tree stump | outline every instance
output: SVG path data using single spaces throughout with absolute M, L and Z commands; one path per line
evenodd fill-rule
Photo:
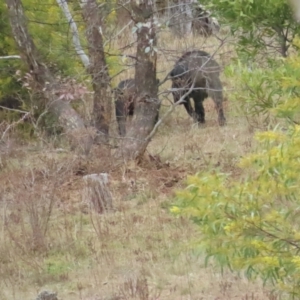
M 58 294 L 51 292 L 47 291 L 43 291 L 37 296 L 36 300 L 58 300 L 57 295 Z
M 99 174 L 90 174 L 83 177 L 85 184 L 84 192 L 83 194 L 83 198 L 97 213 L 101 214 L 113 210 L 112 200 L 112 196 L 108 186 L 108 173 L 101 173 Z

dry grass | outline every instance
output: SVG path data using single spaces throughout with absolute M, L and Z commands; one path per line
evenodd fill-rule
M 185 219 L 175 218 L 169 214 L 168 208 L 172 201 L 176 189 L 184 187 L 184 180 L 188 174 L 218 169 L 240 177 L 240 170 L 235 166 L 238 158 L 251 150 L 253 131 L 246 118 L 236 113 L 237 109 L 229 99 L 225 109 L 228 125 L 223 128 L 217 127 L 216 116 L 211 100 L 206 102 L 207 120 L 206 126 L 198 129 L 180 106 L 161 127 L 148 148 L 149 157 L 139 166 L 131 164 L 118 169 L 110 169 L 111 153 L 109 149 L 94 148 L 89 158 L 83 158 L 68 152 L 60 152 L 50 146 L 33 150 L 34 145 L 22 146 L 14 145 L 1 150 L 0 193 L 0 299 L 34 299 L 38 291 L 45 289 L 57 291 L 60 299 L 110 300 L 123 299 L 159 300 L 166 299 L 278 299 L 258 282 L 250 283 L 241 276 L 229 273 L 223 275 L 211 264 L 205 269 L 203 256 L 194 246 L 196 241 L 201 238 L 195 226 Z M 104 215 L 97 215 L 90 211 L 82 198 L 83 183 L 82 176 L 92 172 L 108 172 L 110 177 L 110 186 L 113 196 L 115 212 Z M 210 53 L 219 46 L 214 37 L 207 40 L 189 37 L 183 40 L 171 39 L 170 35 L 162 33 L 160 47 L 165 50 L 159 55 L 159 78 L 162 79 L 180 54 L 190 48 L 206 48 Z M 226 43 L 221 49 L 223 55 L 219 57 L 223 65 L 229 62 L 230 48 Z M 120 80 L 133 75 L 131 70 L 120 76 Z M 170 83 L 166 83 L 161 90 L 167 89 Z M 231 84 L 224 79 L 225 84 L 229 89 Z M 164 105 L 168 107 L 169 103 L 165 98 Z M 166 109 L 163 105 L 162 112 Z

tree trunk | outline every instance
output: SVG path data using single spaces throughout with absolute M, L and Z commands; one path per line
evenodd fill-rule
M 156 47 L 156 31 L 153 13 L 152 0 L 140 0 L 142 1 L 131 0 L 132 17 L 136 25 L 139 23 L 140 27 L 137 31 L 137 54 L 136 52 L 137 62 L 135 68 L 135 84 L 136 88 L 135 109 L 134 116 L 128 133 L 122 142 L 116 156 L 121 157 L 125 160 L 138 159 L 143 155 L 149 142 L 148 136 L 154 127 L 160 104 L 157 94 L 158 92 L 158 87 L 156 79 L 156 62 L 157 58 Z
M 294 10 L 294 15 L 297 22 L 300 22 L 300 4 L 299 0 L 289 0 L 290 4 L 291 3 Z
M 6 0 L 7 5 L 9 12 L 11 26 L 14 38 L 20 50 L 21 54 L 28 66 L 40 92 L 44 95 L 48 102 L 49 111 L 53 113 L 58 119 L 60 124 L 71 139 L 72 145 L 77 147 L 78 146 L 82 147 L 83 150 L 87 155 L 92 145 L 92 139 L 88 129 L 86 129 L 83 121 L 74 109 L 66 102 L 60 99 L 56 93 L 59 89 L 60 85 L 45 64 L 43 64 L 38 52 L 27 30 L 27 22 L 22 5 L 21 0 Z
M 86 23 L 86 35 L 88 43 L 88 47 L 90 60 L 89 72 L 92 76 L 92 80 L 94 93 L 94 107 L 93 109 L 95 126 L 97 130 L 98 138 L 97 140 L 106 142 L 108 139 L 109 128 L 111 120 L 112 105 L 111 104 L 112 96 L 111 98 L 110 79 L 105 58 L 103 40 L 102 32 L 103 26 L 102 18 L 99 14 L 99 9 L 96 0 L 81 0 L 83 13 L 83 17 Z
M 170 11 L 171 13 L 170 23 L 170 27 L 174 34 L 178 35 L 180 37 L 184 37 L 192 32 L 192 28 L 193 16 L 192 10 L 193 6 L 191 5 L 196 1 L 194 0 L 173 0 Z

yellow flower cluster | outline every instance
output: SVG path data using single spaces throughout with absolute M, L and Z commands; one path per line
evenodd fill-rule
M 239 223 L 238 225 L 236 222 L 232 222 L 224 226 L 224 229 L 227 234 L 230 234 L 234 232 L 238 229 L 240 229 Z
M 270 142 L 282 142 L 286 141 L 287 138 L 286 135 L 283 134 L 279 132 L 271 131 L 267 131 L 265 132 L 257 133 L 256 136 L 255 136 L 258 141 L 263 142 L 265 141 Z
M 277 267 L 279 266 L 279 262 L 278 257 L 266 256 L 260 258 L 261 263 L 262 263 L 267 266 L 270 267 Z
M 293 256 L 292 261 L 291 259 L 292 264 L 293 262 L 297 268 L 300 268 L 300 256 Z
M 179 214 L 181 211 L 179 207 L 175 206 L 173 206 L 170 210 L 171 213 L 175 214 Z
M 265 249 L 265 243 L 259 240 L 252 240 L 250 243 L 253 247 L 259 250 L 261 250 Z

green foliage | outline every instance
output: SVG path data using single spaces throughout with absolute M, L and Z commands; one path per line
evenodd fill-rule
M 72 40 L 72 34 L 68 22 L 60 8 L 57 4 L 56 0 L 47 0 L 43 1 L 33 0 L 24 0 L 26 14 L 29 20 L 29 29 L 37 48 L 47 62 L 53 67 L 55 71 L 58 71 L 65 75 L 74 77 L 80 75 L 84 79 L 86 78 L 84 68 L 74 48 Z M 87 52 L 87 44 L 85 38 L 85 27 L 81 17 L 81 11 L 76 5 L 71 2 L 68 4 L 78 28 L 83 49 Z M 109 2 L 109 6 L 106 2 L 103 7 L 104 19 L 107 26 L 115 21 L 115 13 L 113 9 L 114 2 Z M 107 59 L 107 61 L 110 71 L 113 75 L 119 71 L 115 68 L 116 62 L 116 57 L 112 56 Z M 107 45 L 105 50 L 115 54 L 113 49 L 112 49 Z
M 33 0 L 23 0 L 24 9 L 29 22 L 28 23 L 29 31 L 40 54 L 43 56 L 43 60 L 57 73 L 62 73 L 63 75 L 75 77 L 81 76 L 82 80 L 87 78 L 84 68 L 73 46 L 72 37 L 69 25 L 59 6 L 55 0 L 47 0 L 43 1 Z M 9 24 L 8 15 L 5 4 L 1 2 L 0 7 L 0 24 L 1 28 L 0 37 L 0 55 L 5 55 L 18 54 L 18 50 L 14 42 Z M 14 75 L 16 71 L 21 65 L 20 61 L 14 60 L 0 60 L 0 81 L 1 85 L 0 96 L 7 93 L 10 94 L 15 87 L 15 82 L 11 84 Z M 69 7 L 76 22 L 80 34 L 82 46 L 86 51 L 85 28 L 80 15 L 81 11 L 77 11 L 77 6 L 70 1 Z M 114 2 L 105 3 L 105 23 L 108 25 L 115 21 L 115 12 L 113 9 Z M 110 70 L 111 75 L 114 75 L 120 71 L 117 66 L 119 60 L 117 56 L 109 56 L 107 60 Z M 114 50 L 108 44 L 105 50 L 111 53 L 116 54 Z M 16 90 L 20 91 L 20 84 Z
M 63 13 L 55 0 L 47 0 L 43 1 L 33 0 L 22 0 L 28 23 L 28 29 L 42 59 L 52 70 L 54 74 L 64 77 L 69 76 L 75 78 L 80 82 L 89 78 L 74 48 L 72 40 L 72 36 L 69 25 Z M 38 107 L 38 110 L 34 109 L 34 113 L 36 117 L 44 111 L 44 106 L 40 104 L 40 99 L 36 99 L 38 96 L 30 92 L 30 97 L 27 89 L 22 88 L 22 84 L 15 75 L 17 70 L 26 71 L 26 66 L 21 60 L 15 59 L 8 60 L 0 60 L 0 105 L 17 108 L 20 104 L 24 110 L 28 111 Z M 6 55 L 19 54 L 18 50 L 13 39 L 9 23 L 8 14 L 5 4 L 1 2 L 0 7 L 0 24 L 1 28 L 0 37 L 0 55 Z M 81 9 L 76 2 L 68 2 L 69 7 L 78 27 L 82 45 L 87 53 L 87 44 L 85 38 L 85 27 L 81 15 Z M 107 57 L 107 61 L 111 77 L 120 71 L 119 57 L 115 54 L 119 54 L 107 42 L 104 50 L 114 55 Z M 108 26 L 114 22 L 116 15 L 114 9 L 115 1 L 99 1 L 103 10 L 105 26 Z M 7 111 L 0 111 L 0 118 L 9 121 L 14 121 L 20 119 L 20 114 L 15 112 Z M 52 122 L 51 117 L 45 116 L 45 127 L 51 127 Z M 21 124 L 22 128 L 26 128 Z
M 221 24 L 229 25 L 232 32 L 238 36 L 239 44 L 239 50 L 244 54 L 250 55 L 257 54 L 259 50 L 268 49 L 274 52 L 275 47 L 284 57 L 291 41 L 297 33 L 298 35 L 300 31 L 299 26 L 293 18 L 293 14 L 291 8 L 286 0 L 221 0 L 201 0 L 201 4 L 204 4 L 212 10 L 217 15 L 220 20 Z M 275 38 L 276 44 L 272 42 Z
M 174 214 L 190 217 L 198 226 L 202 234 L 201 239 L 198 243 L 200 247 L 206 254 L 206 259 L 213 258 L 221 268 L 227 267 L 233 270 L 244 271 L 248 279 L 262 278 L 264 282 L 272 282 L 277 290 L 286 292 L 292 296 L 300 297 L 300 254 L 300 229 L 299 214 L 300 200 L 299 196 L 300 188 L 300 125 L 290 125 L 287 129 L 262 132 L 255 135 L 259 145 L 257 151 L 242 158 L 239 164 L 242 172 L 242 179 L 234 179 L 226 174 L 214 172 L 197 174 L 188 178 L 188 187 L 184 190 L 178 192 L 176 203 L 171 210 Z M 299 92 L 300 84 L 298 75 L 300 62 L 300 56 L 296 55 L 288 59 L 280 73 L 286 75 L 276 82 L 286 96 L 276 107 L 272 108 L 272 112 L 282 117 L 292 118 L 299 112 L 300 96 Z M 261 70 L 256 71 L 263 74 Z
M 21 69 L 23 66 L 21 60 L 17 59 L 0 59 L 0 105 L 12 105 L 11 101 L 12 102 L 17 102 L 20 97 L 26 97 L 26 91 L 21 91 L 21 86 L 16 77 L 15 76 L 16 70 Z M 0 29 L 1 27 L 0 36 L 0 56 L 5 56 L 14 55 L 18 54 L 18 52 L 11 34 L 11 30 L 9 24 L 8 16 L 6 7 L 4 2 L 0 2 Z M 12 112 L 1 112 L 1 117 L 13 121 L 18 117 L 16 113 L 10 113 Z
M 277 76 L 278 80 L 280 77 L 280 85 L 285 95 L 275 108 L 272 111 L 279 117 L 284 118 L 294 123 L 299 123 L 300 111 L 300 86 L 299 82 L 300 74 L 300 53 L 292 55 L 286 60 L 285 67 Z M 298 37 L 294 43 L 299 47 L 300 45 L 300 41 Z
M 0 17 L 1 15 L 0 22 L 1 29 L 0 34 L 0 46 L 1 44 L 0 51 L 0 55 L 4 55 L 15 54 L 15 53 L 11 51 L 15 50 L 14 42 L 10 33 L 10 29 L 7 11 L 5 4 L 5 2 L 1 2 L 0 5 Z
M 71 269 L 72 265 L 67 261 L 65 257 L 62 257 L 58 256 L 56 257 L 51 257 L 46 259 L 45 262 L 45 266 L 47 274 L 52 276 L 52 280 L 55 280 L 60 281 L 64 278 L 67 278 L 68 274 L 68 273 Z
M 296 52 L 285 59 L 281 58 L 276 60 L 270 60 L 266 63 L 261 65 L 257 63 L 245 64 L 238 60 L 227 66 L 224 73 L 226 77 L 234 82 L 234 91 L 230 93 L 231 100 L 236 101 L 238 105 L 247 115 L 256 116 L 265 115 L 266 126 L 271 118 L 281 118 L 286 121 L 290 121 L 298 123 L 300 119 L 300 107 L 299 103 L 300 91 L 299 87 L 300 67 L 300 53 Z M 297 37 L 293 43 L 298 47 L 300 42 Z
M 74 75 L 74 73 L 83 73 L 83 68 L 80 61 L 77 56 L 72 43 L 72 37 L 68 22 L 67 21 L 60 8 L 55 0 L 47 0 L 43 1 L 33 0 L 24 0 L 23 2 L 26 15 L 28 19 L 28 25 L 29 31 L 40 54 L 42 54 L 44 60 L 53 67 L 55 71 L 59 71 L 66 75 Z M 80 30 L 83 26 L 79 27 Z
M 266 117 L 270 117 L 271 109 L 277 106 L 285 95 L 282 87 L 280 84 L 280 77 L 284 72 L 286 67 L 282 61 L 274 61 L 268 64 L 268 67 L 264 68 L 253 62 L 251 66 L 242 63 L 239 59 L 226 67 L 224 74 L 228 79 L 232 79 L 234 82 L 234 89 L 230 94 L 231 100 L 236 101 L 238 105 L 247 115 L 256 116 L 264 113 Z

